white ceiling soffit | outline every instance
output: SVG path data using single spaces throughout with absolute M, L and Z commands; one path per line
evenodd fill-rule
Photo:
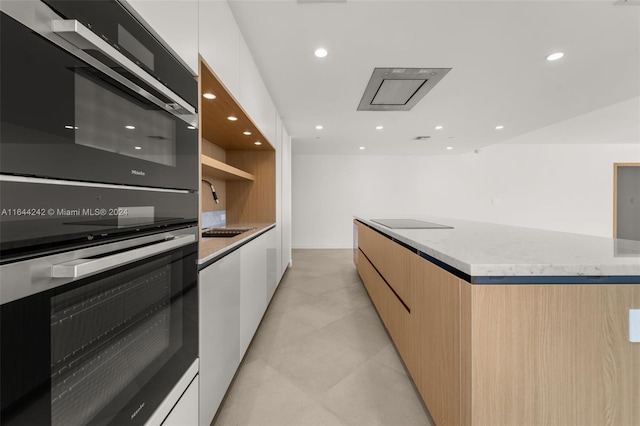
M 421 99 L 449 72 L 451 68 L 375 68 L 365 90 L 357 110 L 362 111 L 408 111 Z

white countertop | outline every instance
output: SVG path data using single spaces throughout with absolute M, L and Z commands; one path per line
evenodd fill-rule
M 505 276 L 520 277 L 551 276 L 559 277 L 578 276 L 630 276 L 640 277 L 640 241 L 634 241 L 487 223 L 425 216 L 405 217 L 454 227 L 454 229 L 392 229 L 361 217 L 356 219 L 403 243 L 472 277 L 501 277 Z

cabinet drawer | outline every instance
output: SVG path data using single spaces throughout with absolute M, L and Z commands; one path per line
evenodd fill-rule
M 362 251 L 358 252 L 358 272 L 372 300 L 377 311 L 389 333 L 405 363 L 410 355 L 409 340 L 410 329 L 409 325 L 410 319 L 410 313 L 400 300 L 394 293 L 369 261 L 364 255 Z
M 410 283 L 411 278 L 410 275 L 411 257 L 414 253 L 359 222 L 357 222 L 358 228 L 358 246 L 369 259 L 393 290 L 408 308 L 411 309 L 413 302 L 413 289 Z

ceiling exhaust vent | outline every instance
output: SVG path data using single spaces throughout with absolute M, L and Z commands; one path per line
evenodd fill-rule
M 408 111 L 423 97 L 449 72 L 452 68 L 375 68 L 363 95 L 357 110 L 362 111 Z
M 422 140 L 426 140 L 430 139 L 430 136 L 417 136 L 412 139 L 413 140 L 418 140 L 418 141 Z

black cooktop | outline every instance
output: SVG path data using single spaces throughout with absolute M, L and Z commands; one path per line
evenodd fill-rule
M 371 221 L 382 225 L 392 229 L 453 229 L 452 226 L 443 225 L 429 222 L 412 219 L 371 219 Z

